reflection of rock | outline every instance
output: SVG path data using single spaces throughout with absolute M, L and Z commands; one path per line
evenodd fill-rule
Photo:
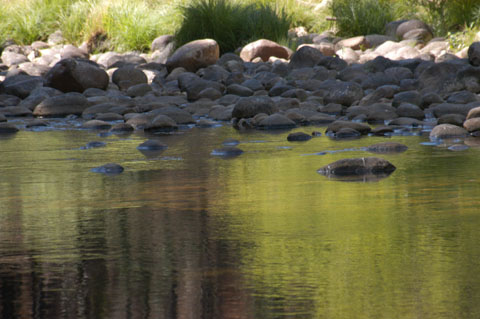
M 354 158 L 342 159 L 327 165 L 319 169 L 317 172 L 330 178 L 331 177 L 335 178 L 339 177 L 343 179 L 346 177 L 359 176 L 380 175 L 384 177 L 388 176 L 397 168 L 386 160 L 375 157 L 365 157 L 363 158 Z
M 377 182 L 391 175 L 391 173 L 385 173 L 373 174 L 369 173 L 371 174 L 353 175 L 326 175 L 327 178 L 331 180 L 345 182 Z
M 167 145 L 160 142 L 159 141 L 150 139 L 144 142 L 137 146 L 137 148 L 141 153 L 147 157 L 155 157 L 159 155 L 165 150 L 166 150 L 168 146 Z
M 385 143 L 380 143 L 371 145 L 367 147 L 366 151 L 373 153 L 399 153 L 404 152 L 409 148 L 405 145 L 400 143 L 392 142 L 383 142 Z

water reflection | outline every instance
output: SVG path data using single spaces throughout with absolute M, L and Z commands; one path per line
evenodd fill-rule
M 100 138 L 107 146 L 80 152 L 78 148 L 99 137 L 84 131 L 19 132 L 15 137 L 0 141 L 0 296 L 1 318 L 370 318 L 476 318 L 480 313 L 479 235 L 480 219 L 478 212 L 479 175 L 478 149 L 471 148 L 463 152 L 449 152 L 446 148 L 419 145 L 426 137 L 394 137 L 392 141 L 407 144 L 410 150 L 400 154 L 384 155 L 398 167 L 394 174 L 375 183 L 340 183 L 321 178 L 316 172 L 317 168 L 344 157 L 343 153 L 330 153 L 323 156 L 301 156 L 323 149 L 355 149 L 354 156 L 369 156 L 363 147 L 386 140 L 374 137 L 352 141 L 333 141 L 326 137 L 318 137 L 306 143 L 287 144 L 286 133 L 273 135 L 262 132 L 240 134 L 227 126 L 208 130 L 196 130 L 155 138 L 169 146 L 160 156 L 175 159 L 147 158 L 135 148 L 149 137 L 137 134 L 121 138 L 113 135 Z M 227 160 L 209 155 L 227 139 L 242 140 L 243 155 Z M 126 168 L 122 174 L 111 176 L 90 173 L 90 169 L 114 161 Z M 286 145 L 292 147 L 288 151 L 278 148 Z

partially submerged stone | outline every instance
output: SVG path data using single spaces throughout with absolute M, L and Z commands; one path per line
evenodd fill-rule
M 287 140 L 292 142 L 295 141 L 307 141 L 313 138 L 312 137 L 312 136 L 303 132 L 294 132 L 296 133 L 292 133 L 287 136 Z
M 110 163 L 97 167 L 91 169 L 92 172 L 97 173 L 108 175 L 116 175 L 121 173 L 125 170 L 124 169 L 121 165 L 114 163 Z
M 223 147 L 218 149 L 214 149 L 211 153 L 211 155 L 216 156 L 227 158 L 235 157 L 241 155 L 243 152 L 244 151 L 236 147 L 230 146 L 225 146 Z
M 404 152 L 409 148 L 405 145 L 400 143 L 392 142 L 385 142 L 383 143 L 379 143 L 368 146 L 366 150 L 369 152 L 374 153 L 384 154 L 387 153 L 399 153 Z
M 441 124 L 436 126 L 435 126 L 430 133 L 430 139 L 434 140 L 438 139 L 442 139 L 463 138 L 467 136 L 468 136 L 468 131 L 461 127 L 455 125 L 449 124 Z
M 396 168 L 393 164 L 384 159 L 375 157 L 363 157 L 361 158 L 352 158 L 342 159 L 335 162 L 329 164 L 317 170 L 318 173 L 324 175 L 328 177 L 333 177 L 369 175 L 388 175 L 392 173 Z

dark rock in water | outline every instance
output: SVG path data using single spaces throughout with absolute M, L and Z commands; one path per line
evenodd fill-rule
M 200 128 L 211 128 L 219 125 L 218 124 L 218 123 L 214 121 L 206 119 L 201 119 L 197 121 L 196 126 Z
M 6 116 L 0 113 L 0 123 L 3 122 L 7 122 L 7 118 L 5 117 Z
M 240 149 L 235 147 L 228 146 L 217 149 L 216 149 L 212 151 L 211 155 L 223 157 L 227 158 L 231 157 L 235 157 L 241 155 L 243 152 L 244 151 Z
M 134 130 L 133 126 L 127 123 L 119 123 L 111 127 L 110 132 L 111 132 L 115 134 L 124 134 L 133 132 Z
M 336 139 L 352 139 L 361 137 L 362 134 L 358 131 L 352 128 L 344 127 L 346 128 L 342 128 L 335 133 L 333 137 Z
M 278 113 L 277 113 L 270 115 L 259 121 L 258 126 L 256 126 L 260 129 L 270 130 L 281 129 L 288 129 L 296 127 L 296 123 L 290 119 L 283 115 Z
M 290 141 L 307 141 L 311 139 L 312 137 L 312 136 L 303 132 L 294 132 L 296 133 L 292 133 L 287 136 L 287 140 Z
M 375 157 L 365 157 L 361 158 L 349 158 L 336 161 L 325 166 L 319 169 L 317 172 L 328 177 L 341 177 L 371 175 L 378 175 L 385 177 L 391 174 L 396 169 L 395 166 L 386 160 Z
M 227 146 L 235 146 L 239 144 L 240 142 L 238 140 L 234 139 L 228 139 L 224 141 L 223 140 L 222 145 Z
M 337 120 L 329 125 L 327 128 L 326 133 L 332 133 L 336 134 L 340 129 L 345 128 L 350 128 L 355 130 L 359 132 L 363 135 L 367 134 L 371 131 L 371 127 L 369 125 L 361 123 L 352 122 Z
M 47 98 L 40 102 L 35 108 L 33 114 L 34 116 L 51 117 L 65 117 L 72 114 L 76 115 L 80 115 L 88 106 L 88 100 L 80 93 L 73 92 Z
M 99 120 L 91 120 L 84 123 L 83 122 L 82 128 L 96 130 L 107 130 L 111 128 L 111 124 L 110 124 L 107 122 Z
M 107 144 L 105 142 L 97 141 L 93 141 L 88 143 L 87 143 L 85 147 L 82 148 L 85 149 L 89 149 L 94 148 L 105 147 Z
M 121 165 L 114 163 L 110 163 L 97 167 L 91 169 L 92 172 L 99 173 L 107 175 L 114 175 L 122 173 L 124 170 L 124 169 Z
M 167 149 L 168 146 L 156 140 L 153 140 L 151 139 L 144 142 L 138 146 L 137 147 L 138 150 L 142 150 L 155 151 L 163 150 Z
M 465 116 L 461 114 L 445 114 L 438 118 L 437 124 L 450 124 L 462 127 L 465 120 Z
M 274 103 L 271 98 L 264 96 L 253 96 L 251 97 L 245 97 L 238 100 L 234 107 L 232 113 L 232 117 L 239 118 L 249 118 L 253 117 L 257 114 L 262 113 L 269 114 L 273 114 L 277 109 Z
M 375 135 L 376 136 L 384 136 L 390 134 L 394 132 L 394 127 L 390 126 L 380 126 L 373 129 L 372 128 L 371 134 Z
M 409 148 L 405 145 L 400 143 L 392 142 L 383 142 L 385 143 L 380 143 L 371 145 L 367 147 L 366 151 L 373 153 L 378 153 L 382 154 L 389 153 L 399 153 L 404 152 Z
M 18 132 L 19 130 L 15 125 L 8 123 L 0 123 L 0 134 L 9 134 Z
M 49 125 L 48 121 L 47 121 L 43 119 L 34 119 L 26 124 L 26 128 L 40 127 L 44 127 Z
M 463 144 L 455 144 L 450 146 L 449 145 L 448 150 L 453 151 L 464 151 L 470 148 L 468 147 L 470 146 Z

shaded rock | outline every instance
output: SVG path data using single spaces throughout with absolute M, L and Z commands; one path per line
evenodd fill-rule
M 394 127 L 392 126 L 380 126 L 376 127 L 371 130 L 371 134 L 377 136 L 383 136 L 388 135 L 394 132 Z
M 423 99 L 422 101 L 422 96 L 416 91 L 403 91 L 405 92 L 400 92 L 394 95 L 394 97 L 392 103 L 393 106 L 398 106 L 402 104 L 403 103 L 408 103 L 412 104 L 417 105 L 417 106 L 422 105 Z
M 211 39 L 203 39 L 190 42 L 177 49 L 171 57 L 167 59 L 166 65 L 169 72 L 178 67 L 182 67 L 191 72 L 195 72 L 199 69 L 215 63 L 219 58 L 219 47 L 216 41 Z
M 380 158 L 372 157 L 363 157 L 361 158 L 350 158 L 339 160 L 335 162 L 329 164 L 321 168 L 317 172 L 320 174 L 327 176 L 337 175 L 340 176 L 356 175 L 375 174 L 387 174 L 391 173 L 397 168 L 386 160 Z
M 242 154 L 243 154 L 243 150 L 240 149 L 236 147 L 230 146 L 226 146 L 218 149 L 214 149 L 211 153 L 211 155 L 216 156 L 227 158 L 230 158 L 238 156 Z
M 91 171 L 95 173 L 99 173 L 107 175 L 114 175 L 122 173 L 124 170 L 124 169 L 121 165 L 114 163 L 110 163 L 98 167 L 92 168 Z
M 404 34 L 403 37 L 404 40 L 414 40 L 419 41 L 425 43 L 429 42 L 433 37 L 433 35 L 431 31 L 427 29 L 421 28 L 417 28 L 409 31 Z
M 418 127 L 423 126 L 424 123 L 423 122 L 413 118 L 405 117 L 399 117 L 395 119 L 394 119 L 387 124 L 390 126 L 399 126 Z
M 475 103 L 463 104 L 459 104 L 443 103 L 436 105 L 430 109 L 433 111 L 434 116 L 438 118 L 446 114 L 460 114 L 466 116 L 472 108 L 473 109 L 479 106 L 476 101 Z
M 219 105 L 212 107 L 212 108 L 209 112 L 208 116 L 213 119 L 219 121 L 230 121 L 232 118 L 232 112 L 233 108 L 231 107 L 226 107 L 224 106 Z
M 296 133 L 291 133 L 287 136 L 287 140 L 290 141 L 307 141 L 311 139 L 312 137 L 312 136 L 303 132 L 294 132 Z
M 362 134 L 358 131 L 352 128 L 347 127 L 343 127 L 336 132 L 333 137 L 336 139 L 350 139 L 357 138 L 361 137 Z
M 178 128 L 176 122 L 173 120 L 168 116 L 163 114 L 159 114 L 149 123 L 144 127 L 144 130 L 148 132 L 170 132 L 177 129 Z
M 22 98 L 23 99 L 27 97 L 32 92 L 36 89 L 42 87 L 44 84 L 44 80 L 40 77 L 32 76 L 20 73 L 12 76 L 7 76 L 4 81 L 0 83 L 0 93 L 4 93 Z
M 114 121 L 123 121 L 124 117 L 121 115 L 117 113 L 98 113 L 95 117 L 95 119 L 103 121 L 111 122 Z
M 89 88 L 96 88 L 106 90 L 109 83 L 109 78 L 108 74 L 93 62 L 87 60 L 65 59 L 58 62 L 45 76 L 45 85 L 51 87 L 55 88 L 63 92 L 82 92 Z
M 477 101 L 477 95 L 469 91 L 459 91 L 461 92 L 457 92 L 450 94 L 446 101 L 447 103 L 460 104 L 466 104 L 472 102 Z
M 430 133 L 430 139 L 444 139 L 459 138 L 463 138 L 467 136 L 468 135 L 468 131 L 461 127 L 455 125 L 447 124 L 441 124 L 436 126 L 435 126 Z
M 149 84 L 145 83 L 140 83 L 142 84 L 138 84 L 130 86 L 126 91 L 126 94 L 131 97 L 138 97 L 146 95 L 147 93 L 152 91 L 152 87 Z
M 75 58 L 78 59 L 88 59 L 89 57 L 89 53 L 77 47 L 70 44 L 66 44 L 62 49 L 60 53 L 61 59 Z
M 467 52 L 468 56 L 468 60 L 471 65 L 476 66 L 480 66 L 480 42 L 473 42 L 469 47 Z
M 431 32 L 431 28 L 425 23 L 419 20 L 413 19 L 402 22 L 396 29 L 396 36 L 401 39 L 406 39 L 405 35 L 409 32 L 414 31 L 412 30 L 422 29 L 430 32 L 431 35 L 430 40 L 433 36 L 433 33 Z
M 307 117 L 307 122 L 311 124 L 312 125 L 324 125 L 329 124 L 335 121 L 335 117 L 322 113 L 317 113 Z
M 218 123 L 214 121 L 206 119 L 201 119 L 196 122 L 196 126 L 200 128 L 210 128 L 214 127 L 218 125 Z
M 138 151 L 139 150 L 150 151 L 162 151 L 166 149 L 167 149 L 168 146 L 167 145 L 156 140 L 150 139 L 146 141 L 137 146 Z
M 71 114 L 76 115 L 81 115 L 84 110 L 88 107 L 88 101 L 82 94 L 73 92 L 51 97 L 45 99 L 36 106 L 33 112 L 33 116 L 50 117 L 64 117 Z
M 437 124 L 450 124 L 462 127 L 465 120 L 466 119 L 464 115 L 458 114 L 444 114 L 437 120 Z
M 238 100 L 233 109 L 232 113 L 232 117 L 239 118 L 250 118 L 260 113 L 271 114 L 276 113 L 277 109 L 273 101 L 269 97 L 263 96 L 253 96 L 251 97 L 245 97 Z
M 352 82 L 346 82 L 331 80 L 327 80 L 323 82 L 323 83 L 319 89 L 325 91 L 325 95 L 323 96 L 325 103 L 334 103 L 349 106 L 364 97 L 364 93 L 360 85 L 356 83 Z
M 366 148 L 367 151 L 373 153 L 378 153 L 382 154 L 391 153 L 399 153 L 404 152 L 409 148 L 405 145 L 400 143 L 392 142 L 383 142 L 385 143 L 380 143 L 371 145 Z
M 146 63 L 147 61 L 136 53 L 127 53 L 123 54 L 112 52 L 106 52 L 97 59 L 97 63 L 104 66 L 107 69 L 114 68 L 118 68 L 126 66 L 131 66 L 129 67 L 135 66 Z
M 355 130 L 359 132 L 363 135 L 367 134 L 371 131 L 371 127 L 369 125 L 361 123 L 352 122 L 337 120 L 327 126 L 326 133 L 331 133 L 336 134 L 340 129 L 345 128 L 350 128 Z
M 174 106 L 169 106 L 165 107 L 162 107 L 151 112 L 156 115 L 158 114 L 162 114 L 167 116 L 178 124 L 193 124 L 196 122 L 195 121 L 189 112 L 186 111 Z
M 261 39 L 250 43 L 244 46 L 240 52 L 240 57 L 246 62 L 250 62 L 257 57 L 261 58 L 264 62 L 268 61 L 270 57 L 276 57 L 284 59 L 289 59 L 289 51 L 284 47 L 273 41 L 265 39 Z
M 133 126 L 127 123 L 119 123 L 114 125 L 113 125 L 109 131 L 115 134 L 121 133 L 120 134 L 133 132 L 134 130 Z
M 277 113 L 276 113 L 266 117 L 260 121 L 258 123 L 257 128 L 266 130 L 283 129 L 289 129 L 295 127 L 296 127 L 296 123 L 287 117 L 281 114 Z
M 140 69 L 133 67 L 129 66 L 125 66 L 119 68 L 113 72 L 112 77 L 112 82 L 122 87 L 122 81 L 124 84 L 127 80 L 129 84 L 128 86 L 123 85 L 123 88 L 127 88 L 130 86 L 138 84 L 147 83 L 148 81 L 147 77 L 144 72 Z
M 21 117 L 28 116 L 32 115 L 32 111 L 29 109 L 23 106 L 9 106 L 1 108 L 0 109 L 0 114 L 2 114 L 6 116 L 7 117 Z
M 419 120 L 421 120 L 425 118 L 425 114 L 423 110 L 418 106 L 413 104 L 407 103 L 403 103 L 397 108 L 396 113 L 397 113 L 399 117 L 406 117 L 413 118 Z
M 14 106 L 18 105 L 21 101 L 22 100 L 18 97 L 13 95 L 4 94 L 0 94 L 0 107 L 10 106 Z
M 424 93 L 429 92 L 433 92 L 437 93 L 458 91 L 459 85 L 461 84 L 456 81 L 456 74 L 458 70 L 458 66 L 453 63 L 445 62 L 441 62 L 443 63 L 434 64 L 428 67 L 421 72 L 418 78 L 419 82 L 420 88 Z
M 290 58 L 289 67 L 291 69 L 309 67 L 313 67 L 318 64 L 318 63 L 324 56 L 320 51 L 312 47 L 307 46 L 303 46 L 296 51 Z
M 96 130 L 106 130 L 110 129 L 112 125 L 109 123 L 104 121 L 98 120 L 91 120 L 82 124 L 82 128 Z
M 1 122 L 0 125 L 0 134 L 10 134 L 18 132 L 19 130 L 14 124 L 3 122 Z

